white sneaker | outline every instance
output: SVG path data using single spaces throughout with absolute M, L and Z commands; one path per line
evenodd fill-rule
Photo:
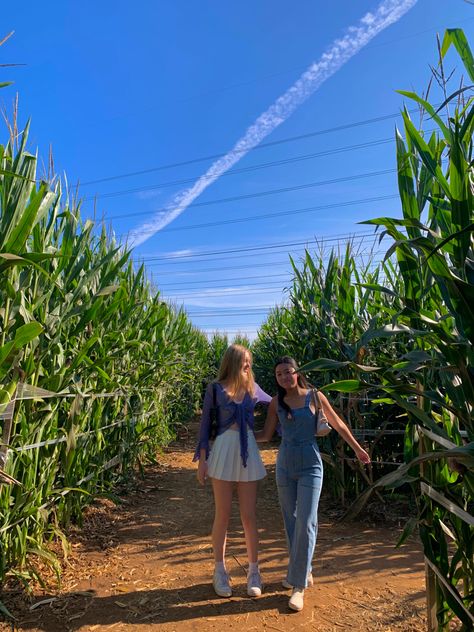
M 298 587 L 294 588 L 288 604 L 289 608 L 295 611 L 302 611 L 304 604 L 304 589 Z
M 232 597 L 232 590 L 230 586 L 229 580 L 229 576 L 226 571 L 222 570 L 215 570 L 213 577 L 213 586 L 214 590 L 218 596 L 223 597 Z
M 312 587 L 314 583 L 314 579 L 313 578 L 312 573 L 309 573 L 307 579 L 307 587 Z M 282 586 L 287 589 L 292 589 L 293 587 L 288 581 L 285 577 L 282 581 Z
M 247 594 L 251 597 L 257 597 L 261 596 L 262 592 L 262 585 L 261 576 L 259 570 L 254 570 L 256 571 L 249 572 L 247 579 Z

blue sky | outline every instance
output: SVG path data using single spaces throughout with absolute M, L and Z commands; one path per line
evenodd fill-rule
M 407 5 L 407 12 L 332 70 L 318 88 L 306 81 L 280 119 L 281 109 L 258 123 L 258 134 L 248 130 L 326 52 L 331 51 L 331 62 L 356 41 L 363 16 L 375 15 L 381 3 L 373 0 L 300 1 L 294 4 L 280 0 L 121 2 L 78 2 L 10 3 L 3 8 L 2 36 L 14 29 L 14 36 L 0 48 L 2 63 L 24 63 L 19 67 L 2 69 L 2 80 L 13 80 L 15 85 L 1 92 L 7 108 L 18 91 L 21 124 L 31 117 L 30 145 L 47 162 L 48 148 L 52 145 L 56 170 L 72 184 L 80 180 L 83 217 L 103 218 L 118 237 L 134 239 L 133 259 L 146 262 L 148 273 L 165 298 L 184 305 L 194 323 L 206 331 L 243 332 L 253 337 L 269 308 L 284 301 L 291 276 L 288 253 L 297 259 L 306 247 L 315 249 L 315 240 L 330 239 L 326 246 L 344 243 L 345 235 L 368 232 L 356 222 L 380 215 L 398 214 L 393 137 L 403 99 L 396 89 L 424 91 L 430 77 L 430 64 L 436 63 L 436 33 L 459 25 L 471 38 L 474 24 L 474 7 L 463 0 L 391 0 L 393 7 Z M 222 169 L 218 164 L 247 133 L 255 147 L 230 156 L 232 165 Z M 218 171 L 198 196 L 188 192 L 210 168 Z M 370 250 L 371 239 L 363 238 L 361 253 Z M 172 212 L 184 198 L 180 214 Z M 334 56 L 334 42 L 343 40 Z

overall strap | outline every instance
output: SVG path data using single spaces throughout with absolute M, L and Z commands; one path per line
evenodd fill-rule
M 307 391 L 305 398 L 305 402 L 304 404 L 305 408 L 309 408 L 311 399 L 312 399 L 312 391 L 310 390 Z

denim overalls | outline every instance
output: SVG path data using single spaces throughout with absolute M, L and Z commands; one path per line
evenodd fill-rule
M 276 463 L 276 480 L 280 504 L 283 516 L 289 553 L 289 559 L 287 580 L 292 586 L 305 588 L 307 584 L 307 577 L 311 570 L 311 565 L 316 541 L 318 521 L 317 514 L 323 478 L 323 466 L 315 435 L 315 416 L 310 407 L 311 391 L 308 391 L 303 408 L 292 409 L 292 416 L 288 420 L 287 411 L 278 406 L 278 416 L 281 427 L 282 439 Z

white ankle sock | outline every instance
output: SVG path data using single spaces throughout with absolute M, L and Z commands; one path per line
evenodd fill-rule
M 226 572 L 225 562 L 223 561 L 219 561 L 221 562 L 215 562 L 215 571 L 219 571 Z
M 249 573 L 251 573 L 259 570 L 258 563 L 259 562 L 249 562 Z

